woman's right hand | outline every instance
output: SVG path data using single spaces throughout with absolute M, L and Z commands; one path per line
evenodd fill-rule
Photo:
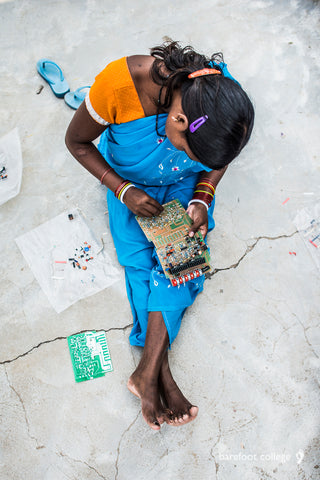
M 136 187 L 130 187 L 125 193 L 123 199 L 124 204 L 136 215 L 148 217 L 155 216 L 159 215 L 163 210 L 162 205 L 158 203 L 155 199 L 142 190 Z

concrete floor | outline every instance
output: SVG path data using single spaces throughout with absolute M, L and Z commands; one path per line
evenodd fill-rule
M 319 4 L 310 0 L 241 0 L 165 1 L 48 0 L 0 1 L 1 84 L 0 135 L 19 127 L 24 163 L 21 193 L 0 208 L 1 230 L 0 322 L 1 356 L 0 377 L 1 433 L 0 480 L 130 479 L 313 480 L 319 477 L 319 272 L 293 222 L 297 210 L 319 203 L 320 100 L 319 95 Z M 148 52 L 148 48 L 162 42 L 165 35 L 208 53 L 223 51 L 230 70 L 248 92 L 256 107 L 256 123 L 252 140 L 230 168 L 218 188 L 215 213 L 216 227 L 209 239 L 216 273 L 206 284 L 205 290 L 186 314 L 180 332 L 170 352 L 172 370 L 185 395 L 200 408 L 197 420 L 179 429 L 164 425 L 159 433 L 149 430 L 142 417 L 138 400 L 126 390 L 126 381 L 140 357 L 140 350 L 129 346 L 128 338 L 132 321 L 122 274 L 118 283 L 58 314 L 51 307 L 13 239 L 73 206 L 79 206 L 98 236 L 107 229 L 105 191 L 66 151 L 63 135 L 74 112 L 55 96 L 35 70 L 37 59 L 45 57 L 58 61 L 72 89 L 92 83 L 95 75 L 110 61 L 124 55 Z M 76 385 L 65 337 L 85 329 L 106 329 L 114 370 L 102 378 Z M 116 264 L 111 241 L 107 248 Z

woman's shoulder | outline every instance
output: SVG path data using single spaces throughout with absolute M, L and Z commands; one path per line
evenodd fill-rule
M 126 57 L 126 59 L 129 71 L 131 75 L 134 80 L 144 80 L 148 78 L 150 73 L 150 69 L 153 63 L 154 59 L 151 55 L 134 55 Z
M 87 109 L 90 115 L 97 121 L 102 124 L 115 123 L 122 123 L 146 116 L 138 96 L 132 76 L 127 63 L 127 57 L 123 57 L 111 62 L 95 77 L 95 81 L 91 88 L 86 100 Z
M 127 57 L 127 63 L 129 71 L 140 101 L 146 116 L 156 115 L 157 109 L 156 105 L 159 94 L 159 85 L 156 85 L 152 79 L 151 74 L 151 68 L 154 61 L 154 57 L 147 55 L 135 55 Z
M 146 55 L 132 55 L 134 56 L 122 57 L 110 62 L 106 66 L 95 78 L 96 81 L 100 82 L 113 83 L 116 89 L 118 87 L 120 88 L 126 85 L 130 86 L 133 83 L 150 80 L 150 69 L 154 59 L 150 56 Z
M 121 87 L 126 84 L 130 83 L 130 76 L 127 64 L 127 57 L 122 57 L 118 59 L 113 61 L 112 61 L 106 65 L 106 67 L 95 76 L 95 82 L 101 84 L 101 85 L 105 84 L 112 85 L 115 87 L 119 86 Z

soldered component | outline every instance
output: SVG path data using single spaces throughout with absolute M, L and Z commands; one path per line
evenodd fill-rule
M 156 252 L 166 277 L 170 279 L 172 285 L 177 286 L 194 279 L 200 277 L 203 273 L 211 270 L 210 263 L 210 256 L 206 245 L 200 232 L 198 232 L 192 237 L 189 236 L 189 228 L 192 222 L 179 200 L 176 199 L 164 205 L 164 210 L 159 216 L 151 217 L 142 217 L 136 216 L 137 220 L 149 241 L 153 242 L 156 248 Z

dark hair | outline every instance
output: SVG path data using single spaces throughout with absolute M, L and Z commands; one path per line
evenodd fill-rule
M 188 75 L 197 70 L 210 67 L 209 62 L 213 61 L 217 64 L 224 61 L 222 53 L 215 53 L 209 58 L 194 51 L 191 46 L 181 47 L 178 42 L 171 41 L 151 49 L 151 54 L 155 59 L 152 66 L 151 73 L 152 79 L 158 84 L 167 88 L 164 102 L 158 106 L 167 109 L 171 104 L 174 91 L 180 88 L 182 100 L 182 108 L 188 119 L 189 125 L 198 118 L 204 115 L 208 115 L 208 120 L 192 134 L 188 128 L 185 133 L 189 147 L 196 157 L 205 165 L 213 169 L 220 169 L 226 166 L 237 156 L 248 141 L 252 131 L 254 120 L 254 111 L 253 106 L 248 96 L 238 83 L 220 74 L 203 76 L 188 80 Z M 221 67 L 214 65 L 215 69 L 222 71 Z

